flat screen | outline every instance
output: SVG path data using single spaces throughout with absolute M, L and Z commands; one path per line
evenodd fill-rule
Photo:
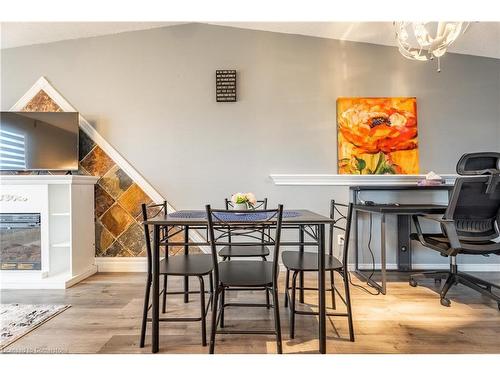
M 65 170 L 70 171 L 78 169 L 78 136 L 79 132 L 78 113 L 74 112 L 0 112 L 0 170 L 15 170 L 19 171 L 32 170 Z

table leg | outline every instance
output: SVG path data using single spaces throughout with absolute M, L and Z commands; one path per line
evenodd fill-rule
M 299 301 L 300 303 L 304 303 L 304 272 L 300 272 L 299 275 Z M 299 248 L 300 253 L 304 253 L 304 244 L 303 246 L 304 240 L 304 226 L 300 224 L 299 233 L 299 241 L 301 244 Z
M 359 249 L 358 228 L 358 212 L 357 210 L 353 210 L 353 226 L 354 238 L 354 253 L 355 269 L 354 267 L 355 272 L 357 272 L 359 268 Z M 351 198 L 354 205 L 358 204 L 356 191 L 355 193 L 353 190 L 352 194 L 352 198 Z
M 156 354 L 159 350 L 159 274 L 160 252 L 160 228 L 158 225 L 154 225 L 153 243 L 152 266 L 152 303 L 152 352 Z
M 318 227 L 318 246 L 319 244 L 318 253 L 318 263 L 319 273 L 318 277 L 319 311 L 319 350 L 321 354 L 326 354 L 326 314 L 325 291 L 325 224 L 320 224 Z
M 185 276 L 184 279 L 184 303 L 188 303 L 189 301 L 189 277 Z M 189 227 L 186 225 L 184 229 L 184 244 L 185 242 L 184 249 L 184 253 L 187 255 L 189 252 L 189 247 L 187 244 L 189 241 Z
M 355 240 L 354 238 L 355 244 L 354 250 L 355 254 L 355 271 L 359 271 L 359 246 L 358 225 L 358 211 L 354 210 L 353 214 L 354 232 Z
M 381 239 L 381 280 L 382 278 L 381 285 L 382 283 L 381 293 L 385 295 L 386 293 L 386 238 L 386 232 L 385 227 L 386 221 L 385 214 L 381 214 L 381 234 L 380 232 Z

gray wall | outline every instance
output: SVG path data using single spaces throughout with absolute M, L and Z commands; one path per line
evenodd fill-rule
M 456 161 L 465 151 L 500 150 L 500 60 L 447 53 L 442 61 L 442 73 L 435 72 L 435 64 L 410 61 L 403 58 L 395 48 L 367 44 L 198 24 L 190 24 L 151 30 L 2 50 L 1 106 L 5 110 L 15 103 L 40 76 L 45 75 L 54 85 L 138 171 L 178 208 L 197 208 L 208 202 L 219 204 L 224 196 L 236 191 L 253 191 L 259 196 L 268 196 L 272 204 L 282 202 L 288 207 L 305 207 L 326 213 L 329 198 L 347 200 L 347 189 L 342 187 L 276 187 L 269 178 L 269 173 L 336 173 L 336 99 L 340 96 L 417 96 L 421 172 L 453 173 Z M 221 68 L 238 69 L 238 103 L 215 103 L 214 71 Z M 431 253 L 425 260 L 442 260 Z

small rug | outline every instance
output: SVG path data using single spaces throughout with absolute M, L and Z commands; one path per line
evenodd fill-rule
M 21 304 L 0 304 L 0 350 L 6 347 L 49 320 L 71 306 L 72 305 L 43 305 Z

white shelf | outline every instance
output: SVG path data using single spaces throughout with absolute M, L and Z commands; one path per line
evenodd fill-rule
M 51 216 L 61 216 L 65 217 L 63 216 L 69 217 L 70 215 L 70 213 L 68 212 L 63 212 L 59 213 L 51 213 Z
M 69 242 L 64 242 L 56 243 L 52 244 L 52 247 L 55 248 L 61 248 L 70 247 L 70 242 L 68 241 Z

